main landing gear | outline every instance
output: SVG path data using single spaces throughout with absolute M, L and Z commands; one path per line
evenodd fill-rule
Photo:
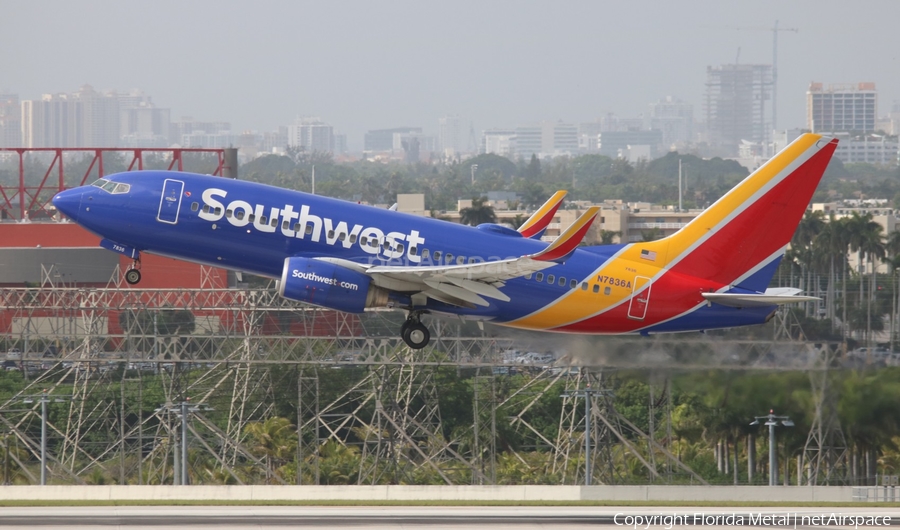
M 130 285 L 134 285 L 140 282 L 141 278 L 141 274 L 140 270 L 141 264 L 140 258 L 139 257 L 134 260 L 133 267 L 126 271 L 125 276 L 125 281 Z
M 411 311 L 407 319 L 401 327 L 400 333 L 403 340 L 410 348 L 418 350 L 423 348 L 430 342 L 430 333 L 425 325 L 420 322 L 421 312 L 415 311 Z

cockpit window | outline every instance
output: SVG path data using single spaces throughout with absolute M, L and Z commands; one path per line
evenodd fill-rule
M 92 186 L 98 187 L 109 193 L 116 194 L 124 194 L 130 192 L 130 184 L 121 183 L 117 183 L 104 178 L 96 179 L 92 184 Z

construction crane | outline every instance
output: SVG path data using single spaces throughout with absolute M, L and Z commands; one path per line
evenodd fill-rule
M 799 28 L 779 28 L 779 22 L 776 20 L 773 27 L 736 27 L 730 28 L 742 31 L 771 31 L 773 35 L 773 50 L 772 73 L 772 83 L 773 87 L 772 92 L 772 130 L 777 129 L 777 66 L 778 32 L 790 32 L 799 33 Z

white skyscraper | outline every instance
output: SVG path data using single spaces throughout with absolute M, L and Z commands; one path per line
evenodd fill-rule
M 447 156 L 454 156 L 462 151 L 462 136 L 460 127 L 460 117 L 457 115 L 449 115 L 439 119 L 439 132 L 438 137 L 439 149 L 442 155 Z

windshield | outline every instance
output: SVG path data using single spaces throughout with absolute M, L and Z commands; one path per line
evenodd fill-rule
M 104 178 L 101 178 L 94 181 L 91 185 L 102 189 L 107 192 L 114 194 L 122 194 L 130 192 L 130 185 L 123 183 L 117 183 Z

